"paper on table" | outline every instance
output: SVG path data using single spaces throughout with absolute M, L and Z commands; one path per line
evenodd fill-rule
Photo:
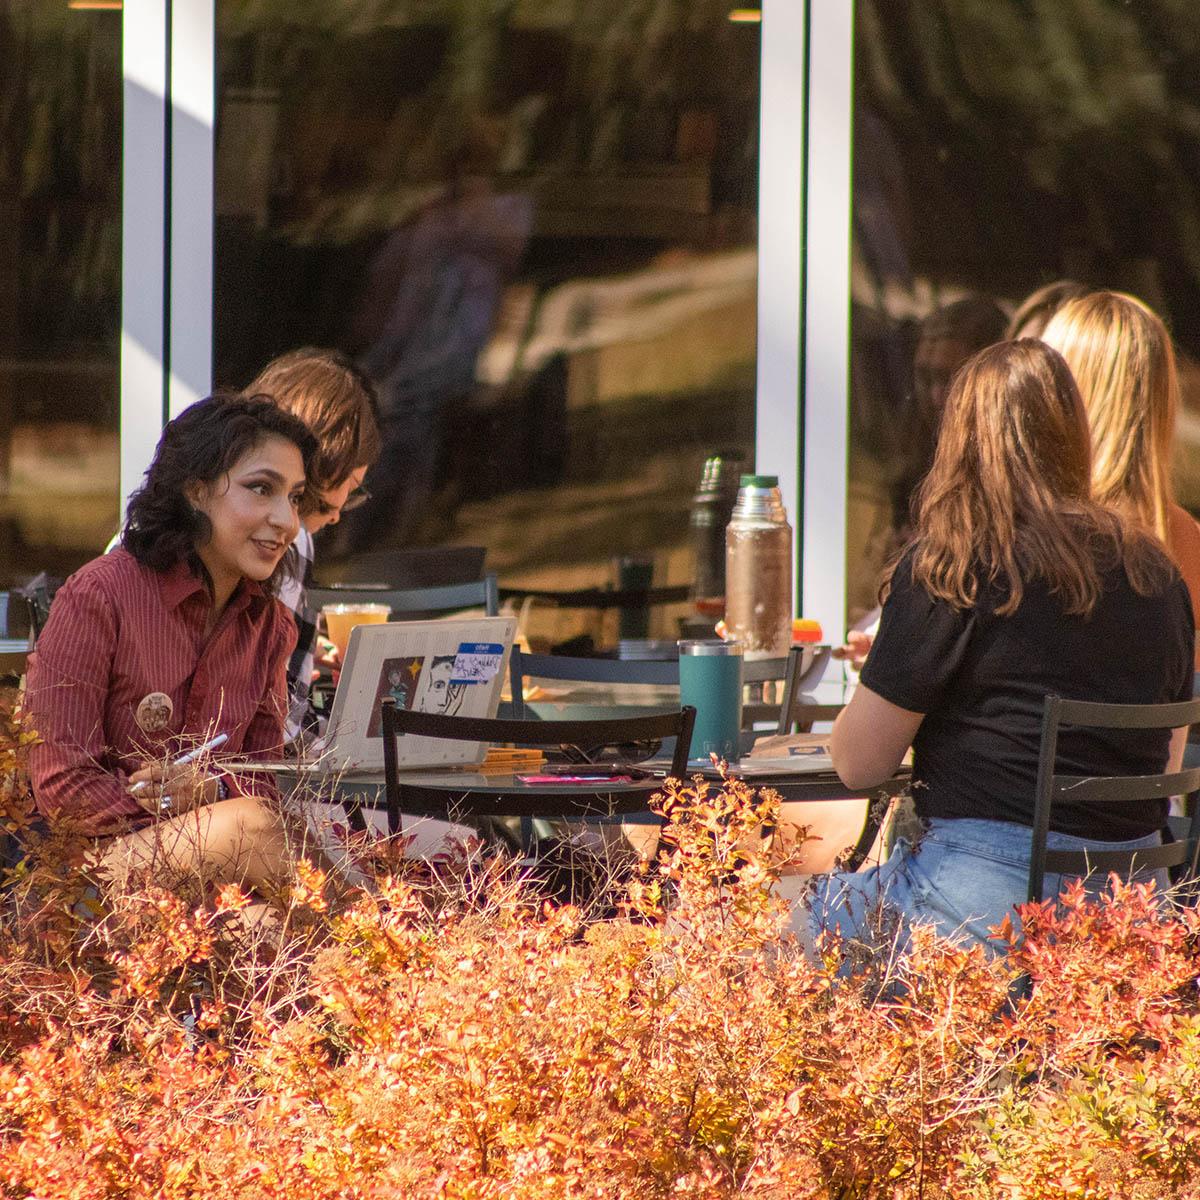
M 830 753 L 830 733 L 799 733 L 797 734 L 767 735 L 757 739 L 747 758 L 752 759 L 768 758 L 773 760 L 814 758 L 823 756 L 828 757 Z

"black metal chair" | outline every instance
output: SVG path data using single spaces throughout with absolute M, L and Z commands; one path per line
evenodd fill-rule
M 39 589 L 23 596 L 27 613 L 29 628 L 29 636 L 31 644 L 35 644 L 48 619 L 50 607 L 50 597 L 45 589 Z
M 518 712 L 526 719 L 534 719 L 523 701 L 526 680 L 532 678 L 554 681 L 604 686 L 641 685 L 679 688 L 679 660 L 636 660 L 576 657 L 526 653 L 514 645 L 509 658 L 509 681 L 514 713 Z
M 501 587 L 500 598 L 520 603 L 530 599 L 553 609 L 566 610 L 595 610 L 599 615 L 617 609 L 620 638 L 645 638 L 651 607 L 682 603 L 690 599 L 691 587 L 685 584 L 654 587 L 597 587 L 562 591 L 513 587 Z M 579 639 L 571 639 L 570 648 L 575 651 L 574 641 L 581 640 L 591 644 L 590 636 L 584 635 Z
M 615 687 L 633 685 L 679 688 L 679 659 L 627 659 L 585 658 L 556 655 L 529 654 L 514 646 L 509 661 L 510 692 L 514 710 L 527 718 L 531 716 L 523 699 L 526 680 L 531 678 L 556 682 Z M 798 653 L 786 657 L 744 661 L 743 666 L 743 685 L 760 685 L 766 682 L 784 682 L 785 697 L 790 686 L 793 693 L 798 694 L 798 682 L 791 674 L 798 676 L 801 658 Z M 776 716 L 775 707 L 749 703 L 743 709 L 743 724 Z
M 1036 790 L 1028 891 L 1029 901 L 1042 900 L 1046 872 L 1083 877 L 1094 871 L 1131 874 L 1136 870 L 1173 869 L 1176 882 L 1194 881 L 1200 844 L 1200 808 L 1195 801 L 1200 787 L 1200 767 L 1143 776 L 1066 776 L 1055 773 L 1060 728 L 1065 725 L 1112 730 L 1175 729 L 1200 722 L 1200 700 L 1158 705 L 1114 704 L 1067 700 L 1048 695 L 1045 702 Z M 1049 850 L 1046 845 L 1053 805 L 1066 799 L 1073 803 L 1134 803 L 1186 794 L 1191 801 L 1191 818 L 1170 818 L 1162 846 L 1138 850 Z
M 685 602 L 690 598 L 691 584 L 643 588 L 624 589 L 612 588 L 591 588 L 562 591 L 505 587 L 500 590 L 501 599 L 520 601 L 531 598 L 556 608 L 616 609 L 638 609 L 660 605 Z
M 695 715 L 693 708 L 609 720 L 535 721 L 461 717 L 399 709 L 390 697 L 381 704 L 384 754 L 385 800 L 389 832 L 400 833 L 402 809 L 416 815 L 451 817 L 456 815 L 550 817 L 610 816 L 616 810 L 645 810 L 650 796 L 661 789 L 660 784 L 606 790 L 601 783 L 593 789 L 577 784 L 536 788 L 485 789 L 477 794 L 489 796 L 487 813 L 471 814 L 467 798 L 471 793 L 452 787 L 432 789 L 422 787 L 417 777 L 406 788 L 397 764 L 396 736 L 409 735 L 476 743 L 513 744 L 534 747 L 579 747 L 677 739 L 671 767 L 672 777 L 686 779 L 687 757 Z
M 6 637 L 25 636 L 26 630 L 22 630 L 23 618 L 27 623 L 27 632 L 31 648 L 35 644 L 48 618 L 53 597 L 62 581 L 42 571 L 27 584 L 9 594 L 3 618 L 5 627 L 19 631 L 6 633 Z
M 490 574 L 481 579 L 447 586 L 397 590 L 383 588 L 342 586 L 329 588 L 308 588 L 307 595 L 309 606 L 319 611 L 324 605 L 369 603 L 388 605 L 394 619 L 408 617 L 413 619 L 472 608 L 483 607 L 487 615 L 494 616 L 500 611 L 496 575 Z
M 790 733 L 797 726 L 811 727 L 814 720 L 829 719 L 824 711 L 816 712 L 814 706 L 805 699 L 807 689 L 816 685 L 821 681 L 832 658 L 832 646 L 818 646 L 813 659 L 807 670 L 802 670 L 804 646 L 793 646 L 789 653 L 784 690 L 779 711 L 777 733 L 782 734 Z
M 802 707 L 799 703 L 806 687 L 818 682 L 824 673 L 832 652 L 831 647 L 818 647 L 818 652 L 807 670 L 803 669 L 804 646 L 793 646 L 786 657 L 763 659 L 747 659 L 743 665 L 743 683 L 752 688 L 770 682 L 783 682 L 783 692 L 779 706 L 760 703 L 751 698 L 743 707 L 743 728 L 752 728 L 763 722 L 775 719 L 777 733 L 788 733 L 795 718 L 794 711 Z
M 11 686 L 16 684 L 24 673 L 28 652 L 33 646 L 40 628 L 34 623 L 33 603 L 23 591 L 0 591 L 0 671 L 0 686 Z

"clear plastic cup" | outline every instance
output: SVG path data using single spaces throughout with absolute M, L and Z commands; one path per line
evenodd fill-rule
M 341 658 L 345 659 L 352 628 L 359 625 L 387 623 L 390 615 L 390 608 L 385 604 L 353 603 L 325 605 L 322 610 L 326 626 L 326 633 L 329 639 L 336 647 Z

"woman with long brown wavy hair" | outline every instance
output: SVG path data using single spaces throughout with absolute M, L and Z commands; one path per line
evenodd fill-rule
M 1177 572 L 1154 539 L 1092 499 L 1090 439 L 1082 401 L 1066 362 L 1043 342 L 1026 339 L 987 347 L 964 366 L 950 389 L 933 467 L 918 491 L 916 533 L 887 582 L 879 633 L 854 696 L 834 726 L 833 763 L 847 786 L 866 790 L 889 778 L 912 746 L 914 799 L 926 831 L 915 846 L 901 840 L 887 862 L 865 873 L 824 876 L 795 916 L 802 936 L 837 926 L 847 935 L 869 935 L 869 913 L 890 909 L 900 920 L 928 920 L 946 935 L 965 934 L 988 944 L 988 932 L 1025 899 L 1042 714 L 1045 695 L 1106 702 L 1145 703 L 1178 701 L 1191 696 L 1194 631 L 1188 594 Z M 1060 740 L 1058 765 L 1066 774 L 1151 774 L 1180 759 L 1186 731 L 1131 731 L 1105 736 L 1067 729 Z M 1056 807 L 1050 837 L 1053 848 L 1134 848 L 1158 843 L 1166 801 L 1128 813 L 1085 804 Z M 1047 891 L 1063 882 L 1048 875 Z
M 1162 320 L 1137 297 L 1111 292 L 1096 292 L 1067 302 L 1049 321 L 1041 339 L 1062 354 L 1076 379 L 1087 414 L 1092 440 L 1092 483 L 1094 497 L 1160 538 L 1178 567 L 1191 594 L 1194 623 L 1200 627 L 1200 525 L 1174 501 L 1171 472 L 1179 394 L 1176 362 L 1170 336 Z

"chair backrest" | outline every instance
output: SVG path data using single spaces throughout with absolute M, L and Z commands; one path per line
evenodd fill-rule
M 29 603 L 25 595 L 17 592 L 0 591 L 0 686 L 8 687 L 14 685 L 25 672 L 27 654 L 36 640 Z
M 52 600 L 62 581 L 41 571 L 28 583 L 12 593 L 8 593 L 9 601 L 4 617 L 5 627 L 19 632 L 5 632 L 4 637 L 16 637 L 27 636 L 31 646 L 35 644 L 48 618 Z
M 768 658 L 744 658 L 742 668 L 742 680 L 744 685 L 760 684 L 770 682 L 786 682 L 789 671 L 793 670 L 792 656 L 790 655 Z
M 587 658 L 526 653 L 514 646 L 509 662 L 510 692 L 515 710 L 530 715 L 523 699 L 526 680 L 533 678 L 562 682 L 614 686 L 643 685 L 678 688 L 680 680 L 678 659 L 625 659 Z M 791 654 L 786 657 L 746 660 L 743 664 L 743 685 L 784 681 L 786 694 L 789 678 L 795 692 L 801 664 L 801 655 Z M 775 707 L 749 703 L 743 709 L 743 720 L 772 719 Z
M 398 590 L 408 590 L 430 587 L 445 587 L 479 580 L 484 576 L 485 546 L 434 546 L 392 551 L 374 551 L 356 555 L 332 573 L 317 571 L 321 584 L 358 580 L 368 581 Z
M 806 670 L 803 665 L 804 645 L 796 645 L 791 648 L 788 656 L 784 690 L 779 712 L 777 733 L 784 734 L 791 732 L 794 724 L 799 720 L 804 720 L 801 701 L 806 692 L 821 681 L 832 658 L 832 646 L 817 646 L 810 664 Z
M 597 685 L 649 685 L 678 688 L 679 683 L 679 660 L 630 660 L 599 658 L 586 658 L 526 653 L 514 645 L 509 662 L 510 692 L 515 709 L 529 715 L 523 703 L 525 681 L 529 678 Z
M 531 599 L 556 608 L 611 609 L 638 609 L 687 601 L 690 597 L 691 585 L 670 585 L 660 587 L 619 589 L 595 588 L 561 591 L 504 587 L 500 591 L 501 599 L 520 601 Z
M 498 616 L 499 606 L 496 576 L 490 573 L 482 579 L 450 586 L 397 590 L 363 587 L 308 588 L 307 593 L 308 605 L 319 611 L 324 605 L 365 603 L 386 604 L 394 617 L 416 617 L 458 611 L 469 608 L 483 607 L 487 616 Z
M 398 708 L 390 696 L 381 704 L 386 790 L 389 806 L 398 805 L 399 781 L 395 737 L 400 734 L 472 742 L 513 744 L 537 747 L 587 747 L 658 741 L 672 736 L 676 739 L 671 768 L 672 777 L 683 780 L 687 774 L 687 758 L 695 717 L 695 709 L 686 706 L 677 710 L 613 719 L 550 721 L 475 718 L 426 713 Z
M 0 641 L 32 643 L 33 637 L 33 616 L 32 607 L 27 596 L 17 591 L 0 591 Z
M 1200 790 L 1200 767 L 1143 776 L 1066 776 L 1055 773 L 1060 728 L 1065 725 L 1114 730 L 1153 730 L 1174 729 L 1200 722 L 1200 700 L 1158 705 L 1114 704 L 1067 700 L 1047 695 L 1043 717 L 1030 862 L 1028 899 L 1041 900 L 1046 871 L 1083 876 L 1092 871 L 1132 873 L 1135 869 L 1185 868 L 1185 878 L 1195 877 L 1200 837 L 1200 806 L 1196 806 L 1194 793 Z M 1053 805 L 1059 800 L 1074 803 L 1133 803 L 1185 794 L 1193 798 L 1193 812 L 1184 838 L 1144 850 L 1049 851 L 1046 845 Z
M 765 722 L 777 720 L 778 703 L 773 694 L 768 694 L 763 684 L 784 682 L 786 688 L 786 681 L 791 662 L 790 655 L 765 659 L 755 658 L 743 659 L 742 674 L 744 693 L 741 721 L 742 729 L 747 730 L 761 727 Z

